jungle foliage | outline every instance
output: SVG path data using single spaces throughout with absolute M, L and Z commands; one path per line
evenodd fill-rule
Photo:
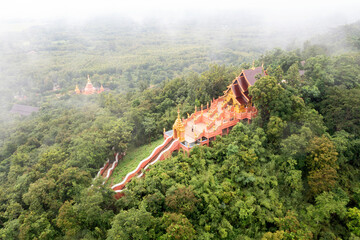
M 112 161 L 115 152 L 125 152 L 129 145 L 134 147 L 159 138 L 164 128 L 170 129 L 176 117 L 177 106 L 184 118 L 198 107 L 221 95 L 229 83 L 245 68 L 252 67 L 249 63 L 229 65 L 211 64 L 205 71 L 184 73 L 164 79 L 152 87 L 147 86 L 89 96 L 65 94 L 56 99 L 51 92 L 42 92 L 32 100 L 41 102 L 41 111 L 27 118 L 20 118 L 11 123 L 2 125 L 0 157 L 0 238 L 7 239 L 358 239 L 360 235 L 360 134 L 359 130 L 360 112 L 360 53 L 355 51 L 333 56 L 312 45 L 301 50 L 287 51 L 277 49 L 267 52 L 256 61 L 256 65 L 263 63 L 268 75 L 258 80 L 249 90 L 259 114 L 250 124 L 238 123 L 227 136 L 219 137 L 208 147 L 195 147 L 188 156 L 182 152 L 175 153 L 173 157 L 153 165 L 143 178 L 130 181 L 125 191 L 125 196 L 116 201 L 112 190 L 104 185 L 101 179 L 93 179 L 108 157 Z

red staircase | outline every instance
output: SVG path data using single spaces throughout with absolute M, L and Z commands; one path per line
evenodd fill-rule
M 132 178 L 136 176 L 140 177 L 143 175 L 142 170 L 146 170 L 149 166 L 154 164 L 159 160 L 163 160 L 168 157 L 171 156 L 171 153 L 178 148 L 179 141 L 171 136 L 170 136 L 160 145 L 154 149 L 154 150 L 150 155 L 150 156 L 140 162 L 136 169 L 126 175 L 122 182 L 119 183 L 112 186 L 112 189 L 117 193 L 115 197 L 120 198 L 123 194 L 121 193 L 123 188 L 125 187 L 126 183 L 130 182 Z

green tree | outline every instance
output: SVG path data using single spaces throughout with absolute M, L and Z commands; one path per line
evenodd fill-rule
M 259 121 L 260 127 L 263 127 L 273 137 L 281 137 L 281 131 L 286 125 L 288 121 L 298 121 L 301 117 L 304 111 L 304 104 L 303 100 L 289 91 L 285 89 L 277 83 L 276 79 L 270 76 L 266 76 L 255 82 L 255 84 L 250 88 L 249 93 L 252 97 L 252 101 L 256 107 L 259 113 L 258 116 L 257 121 Z M 273 128 L 275 129 L 268 129 L 268 127 Z
M 70 155 L 70 161 L 67 162 L 69 166 L 77 167 L 88 170 L 94 174 L 98 169 L 104 162 L 108 156 L 111 146 L 109 142 L 107 141 L 107 137 L 102 133 L 98 131 L 93 131 L 89 129 L 85 131 L 80 135 L 72 139 L 70 149 L 71 154 Z
M 352 233 L 359 237 L 360 237 L 360 211 L 358 208 L 354 207 L 355 208 L 349 208 L 347 212 L 347 218 L 349 219 L 347 223 L 347 226 Z
M 188 240 L 195 239 L 196 235 L 196 233 L 192 225 L 188 219 L 183 214 L 171 213 L 165 213 L 162 218 L 161 220 L 163 224 L 163 226 L 166 230 L 166 234 L 165 234 L 160 238 L 163 239 L 169 239 L 173 240 L 177 239 L 182 240 Z
M 323 115 L 325 120 L 326 125 L 330 130 L 332 134 L 336 131 L 344 130 L 357 136 L 360 136 L 360 89 L 352 89 L 348 90 L 343 87 L 334 87 L 328 89 L 326 93 L 326 98 L 321 102 L 320 107 L 321 105 L 320 111 Z
M 108 235 L 107 239 L 125 239 L 123 240 L 130 239 L 155 239 L 157 235 L 158 222 L 150 213 L 143 210 L 131 209 L 127 211 L 120 211 L 120 214 L 116 215 L 112 223 L 112 228 L 108 231 Z
M 114 194 L 108 187 L 102 185 L 101 181 L 96 181 L 92 187 L 82 190 L 81 195 L 74 201 L 65 201 L 59 211 L 59 213 L 56 219 L 56 225 L 60 228 L 67 238 L 72 239 L 77 239 L 84 238 L 91 239 L 95 238 L 102 239 L 106 238 L 107 231 L 111 226 L 111 221 L 114 216 L 115 203 Z
M 110 124 L 108 131 L 107 139 L 108 143 L 111 147 L 115 153 L 125 153 L 127 149 L 128 144 L 131 140 L 131 132 L 133 128 L 131 124 L 129 122 L 122 120 L 124 119 L 120 119 Z
M 23 216 L 24 218 L 23 222 L 20 227 L 19 238 L 19 239 L 23 240 L 40 239 L 54 239 L 57 235 L 57 233 L 48 218 L 47 213 L 40 213 L 29 211 L 31 212 L 26 213 L 25 212 Z
M 275 78 L 268 76 L 266 76 L 255 82 L 254 86 L 250 87 L 249 93 L 252 98 L 252 100 L 259 112 L 261 124 L 262 127 L 268 122 L 272 114 L 278 109 L 279 105 L 283 105 L 280 101 L 279 97 L 283 94 L 284 90 L 277 82 Z
M 322 55 L 318 55 L 320 56 L 313 57 L 306 60 L 305 67 L 305 71 L 306 69 L 305 75 L 308 81 L 307 83 L 311 86 L 311 85 L 316 86 L 319 91 L 320 91 L 320 95 L 318 99 L 313 98 L 313 101 L 316 101 L 321 100 L 324 94 L 326 89 L 330 86 L 333 86 L 334 82 L 334 80 L 331 67 L 331 61 L 329 57 Z
M 321 137 L 316 137 L 311 140 L 308 146 L 307 150 L 308 154 L 306 162 L 309 171 L 308 182 L 311 190 L 314 194 L 318 194 L 324 191 L 327 191 L 331 189 L 335 186 L 337 177 L 337 171 L 338 167 L 337 162 L 337 152 L 335 146 L 330 139 L 324 135 Z
M 166 195 L 165 202 L 165 203 L 169 210 L 171 210 L 175 212 L 184 214 L 188 216 L 196 211 L 196 206 L 199 201 L 196 197 L 193 191 L 188 187 L 180 187 L 173 191 L 174 192 L 170 192 Z
M 345 219 L 347 213 L 346 208 L 347 203 L 348 205 L 349 199 L 344 191 L 340 189 L 336 189 L 335 191 L 329 192 L 324 192 L 315 197 L 315 205 L 310 205 L 306 207 L 307 214 L 304 216 L 311 227 L 315 238 L 325 236 L 331 237 L 333 238 L 340 233 L 339 229 L 340 228 L 343 228 L 343 230 L 347 231 L 341 224 Z M 330 227 L 335 225 L 339 227 L 338 228 L 334 228 Z M 342 235 L 345 236 L 347 232 L 342 232 Z
M 284 78 L 284 72 L 282 68 L 280 67 L 282 66 L 279 66 L 276 68 L 270 73 L 269 74 L 274 77 L 277 81 L 277 82 L 281 82 Z
M 300 84 L 301 77 L 299 71 L 298 63 L 293 63 L 295 64 L 291 65 L 286 74 L 286 78 L 287 84 L 288 84 L 293 87 L 298 88 Z

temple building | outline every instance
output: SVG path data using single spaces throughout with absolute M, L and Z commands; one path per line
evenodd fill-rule
M 186 119 L 180 119 L 180 113 L 178 109 L 178 117 L 175 122 L 171 131 L 164 131 L 164 137 L 165 139 L 171 136 L 179 142 L 177 149 L 182 149 L 187 152 L 193 147 L 197 145 L 209 145 L 209 142 L 215 140 L 217 135 L 225 135 L 240 121 L 245 120 L 249 122 L 256 116 L 257 112 L 251 101 L 248 90 L 250 86 L 254 85 L 258 78 L 265 76 L 267 74 L 262 67 L 253 68 L 252 69 L 244 70 L 241 73 L 238 77 L 234 79 L 224 92 L 224 95 L 217 99 L 213 99 L 209 105 L 209 102 L 205 108 L 203 104 L 199 110 L 195 106 L 195 112 Z
M 103 86 L 101 85 L 102 86 L 98 89 L 93 86 L 90 80 L 90 78 L 88 74 L 88 80 L 86 85 L 84 89 L 82 90 L 79 89 L 78 85 L 76 85 L 75 89 L 75 93 L 78 94 L 89 95 L 97 93 L 97 94 L 103 92 L 104 90 Z

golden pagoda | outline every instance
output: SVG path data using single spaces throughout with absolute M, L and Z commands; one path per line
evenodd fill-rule
M 181 119 L 180 118 L 180 112 L 178 108 L 178 116 L 173 126 L 173 135 L 174 139 L 180 138 L 179 139 L 179 141 L 182 142 L 185 140 L 185 129 L 184 124 L 183 124 Z
M 77 84 L 75 90 L 76 94 L 80 94 L 89 95 L 97 93 L 98 94 L 104 91 L 106 91 L 105 90 L 102 84 L 100 88 L 95 88 L 91 82 L 89 75 L 88 76 L 87 83 L 84 89 L 82 90 L 80 90 Z
M 88 76 L 88 81 L 85 87 L 83 94 L 87 95 L 90 94 L 96 93 L 96 89 L 92 84 L 90 80 L 89 74 Z
M 76 94 L 80 94 L 81 92 L 79 88 L 78 89 L 78 85 L 76 85 L 75 92 Z
M 99 91 L 99 93 L 100 93 L 104 91 L 104 89 L 102 83 Z

